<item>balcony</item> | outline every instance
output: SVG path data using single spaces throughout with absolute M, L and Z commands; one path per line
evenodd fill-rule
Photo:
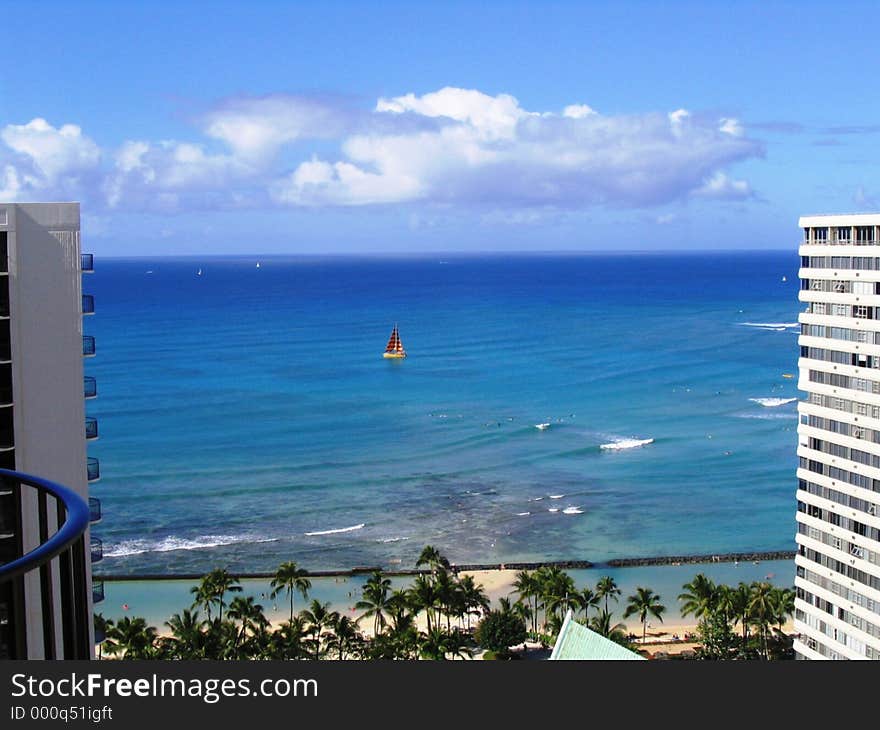
M 93 262 L 93 254 L 81 254 L 81 269 L 82 273 L 94 273 Z
M 92 417 L 85 417 L 85 436 L 86 440 L 94 440 L 98 439 L 98 422 L 96 418 Z
M 0 385 L 0 408 L 13 405 L 13 391 L 10 383 L 5 385 Z
M 95 356 L 96 350 L 95 343 L 95 339 L 93 336 L 89 336 L 83 335 L 83 357 L 91 357 Z
M 100 471 L 98 458 L 92 457 L 87 457 L 87 478 L 88 482 L 97 482 L 100 478 Z
M 14 432 L 12 428 L 4 428 L 0 430 L 0 451 L 7 451 L 14 448 Z
M 91 315 L 95 313 L 94 296 L 90 295 L 82 294 L 82 315 Z M 2 313 L 2 307 L 0 307 L 0 313 Z
M 92 654 L 90 631 L 91 618 L 88 611 L 88 581 L 84 533 L 88 526 L 89 509 L 85 501 L 71 489 L 33 475 L 2 469 L 0 475 L 2 487 L 16 493 L 15 499 L 19 504 L 24 497 L 34 500 L 34 532 L 40 544 L 26 554 L 18 547 L 7 561 L 0 564 L 0 586 L 23 592 L 25 576 L 33 576 L 39 587 L 28 607 L 28 615 L 36 618 L 35 625 L 42 625 L 45 659 L 90 659 Z M 12 659 L 22 659 L 27 652 L 26 642 L 16 641 L 12 648 Z
M 94 581 L 92 588 L 92 595 L 93 605 L 104 601 L 105 596 L 104 587 L 104 583 L 101 581 Z
M 88 501 L 89 511 L 89 518 L 90 524 L 96 524 L 100 522 L 102 518 L 102 512 L 101 501 L 95 497 L 89 497 Z
M 96 537 L 90 537 L 90 556 L 92 564 L 100 562 L 103 558 L 103 541 Z
M 96 378 L 89 376 L 84 376 L 84 399 L 91 399 L 97 397 Z

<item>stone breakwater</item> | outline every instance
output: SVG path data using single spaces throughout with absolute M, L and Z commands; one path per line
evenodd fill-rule
M 699 564 L 723 562 L 748 562 L 772 560 L 785 560 L 794 559 L 796 551 L 771 551 L 767 552 L 753 552 L 676 556 L 642 557 L 632 558 L 612 559 L 598 565 L 606 565 L 610 567 L 624 567 L 666 565 Z
M 455 572 L 491 570 L 532 570 L 547 566 L 565 569 L 582 569 L 608 567 L 667 566 L 729 562 L 746 562 L 793 559 L 796 551 L 769 551 L 675 556 L 660 556 L 612 559 L 604 562 L 596 563 L 585 560 L 576 560 L 479 564 L 455 564 L 451 566 Z M 347 570 L 325 571 L 307 571 L 307 575 L 314 577 L 346 577 L 368 574 L 378 571 L 391 576 L 402 576 L 423 574 L 430 571 L 415 569 L 387 569 L 380 566 L 360 566 Z M 177 574 L 112 575 L 95 575 L 94 580 L 124 581 L 200 579 L 203 574 L 181 573 Z M 263 579 L 274 577 L 274 573 L 262 572 L 258 573 L 238 573 L 236 577 Z

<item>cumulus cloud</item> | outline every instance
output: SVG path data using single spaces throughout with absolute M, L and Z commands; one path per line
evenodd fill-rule
M 583 103 L 572 103 L 559 110 L 528 110 L 509 94 L 489 95 L 477 90 L 448 87 L 422 95 L 408 94 L 379 99 L 372 109 L 355 110 L 339 99 L 284 95 L 225 99 L 197 119 L 191 140 L 132 139 L 104 152 L 73 123 L 56 128 L 43 119 L 4 127 L 0 134 L 0 189 L 8 199 L 88 185 L 108 209 L 176 210 L 281 206 L 368 206 L 421 202 L 448 206 L 481 206 L 488 220 L 506 218 L 490 211 L 525 209 L 564 211 L 597 207 L 647 207 L 698 197 L 740 199 L 752 195 L 748 182 L 730 177 L 731 165 L 763 154 L 763 148 L 736 118 L 710 116 L 683 109 L 632 114 L 605 114 Z
M 382 115 L 414 114 L 447 119 L 448 123 L 436 129 L 402 133 L 387 132 L 350 135 L 342 144 L 343 159 L 323 162 L 324 178 L 303 180 L 303 175 L 322 162 L 316 157 L 276 183 L 273 194 L 279 202 L 304 205 L 348 205 L 416 201 L 524 206 L 587 207 L 593 205 L 640 206 L 660 204 L 692 196 L 742 198 L 751 194 L 747 182 L 730 179 L 722 169 L 738 161 L 763 154 L 761 144 L 746 137 L 745 130 L 736 119 L 706 119 L 682 109 L 665 114 L 603 116 L 585 105 L 567 106 L 561 114 L 525 110 L 512 95 L 489 96 L 473 90 L 448 88 L 419 97 L 412 94 L 378 101 L 376 113 Z
M 300 139 L 332 139 L 344 133 L 350 120 L 342 108 L 330 104 L 323 100 L 300 96 L 272 95 L 259 98 L 238 98 L 226 101 L 204 116 L 204 129 L 206 136 L 225 142 L 239 158 L 259 163 L 274 154 L 284 145 Z
M 17 199 L 32 193 L 46 193 L 51 194 L 75 189 L 83 177 L 98 168 L 101 158 L 101 151 L 97 144 L 82 133 L 81 127 L 68 123 L 58 128 L 54 127 L 44 119 L 36 118 L 23 125 L 7 124 L 0 132 L 0 139 L 5 145 L 7 162 L 4 168 L 2 190 L 7 199 Z

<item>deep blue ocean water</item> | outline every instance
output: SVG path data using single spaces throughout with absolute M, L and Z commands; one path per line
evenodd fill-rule
M 434 544 L 456 563 L 581 559 L 794 548 L 796 404 L 751 399 L 795 399 L 797 350 L 797 253 L 791 252 L 689 254 L 432 256 L 388 258 L 300 257 L 96 260 L 94 274 L 84 278 L 84 292 L 95 294 L 97 314 L 85 320 L 85 332 L 97 337 L 97 357 L 86 361 L 86 373 L 97 377 L 99 397 L 86 406 L 99 419 L 100 437 L 88 450 L 101 461 L 102 478 L 91 490 L 103 503 L 104 573 L 191 572 L 224 565 L 239 571 L 271 570 L 289 558 L 310 569 L 411 565 L 423 545 Z M 395 321 L 409 355 L 405 361 L 385 361 L 381 355 Z M 655 440 L 641 447 L 614 451 L 599 447 L 626 439 Z

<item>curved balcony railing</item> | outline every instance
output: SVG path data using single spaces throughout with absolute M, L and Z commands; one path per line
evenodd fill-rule
M 103 601 L 105 597 L 104 587 L 104 583 L 101 581 L 94 581 L 92 588 L 92 600 L 94 605 Z
M 92 564 L 99 562 L 103 559 L 103 541 L 96 537 L 90 537 L 90 556 Z
M 92 457 L 87 457 L 87 480 L 90 482 L 94 482 L 100 480 L 100 471 L 98 458 Z
M 88 440 L 93 440 L 98 438 L 98 422 L 96 418 L 92 417 L 85 417 L 85 438 Z
M 0 385 L 0 407 L 11 405 L 13 402 L 13 391 L 10 383 L 6 385 Z
M 96 379 L 91 376 L 84 376 L 84 398 L 88 399 L 97 397 Z
M 94 295 L 90 295 L 82 294 L 82 315 L 90 315 L 95 313 Z
M 81 271 L 84 273 L 94 273 L 94 265 L 93 267 L 94 259 L 93 254 L 81 254 Z
M 0 451 L 5 451 L 14 448 L 14 432 L 10 427 L 5 429 L 0 429 Z
M 90 524 L 96 524 L 102 520 L 102 508 L 100 499 L 93 497 L 89 497 L 88 501 L 89 511 L 89 518 Z
M 89 508 L 85 500 L 69 488 L 37 476 L 0 468 L 0 484 L 13 495 L 16 514 L 25 515 L 35 523 L 38 546 L 0 565 L 0 587 L 11 581 L 17 581 L 15 591 L 23 591 L 23 576 L 37 571 L 39 579 L 38 597 L 28 606 L 28 621 L 35 615 L 42 623 L 43 656 L 48 659 L 86 659 L 92 656 L 90 637 L 91 614 L 88 601 L 88 584 L 84 535 L 89 523 Z M 16 638 L 19 644 L 17 659 L 34 653 L 34 648 L 23 644 L 27 641 L 23 631 Z M 60 625 L 61 635 L 56 634 Z
M 88 357 L 89 356 L 94 356 L 96 352 L 95 342 L 95 338 L 92 336 L 83 335 L 83 355 Z

